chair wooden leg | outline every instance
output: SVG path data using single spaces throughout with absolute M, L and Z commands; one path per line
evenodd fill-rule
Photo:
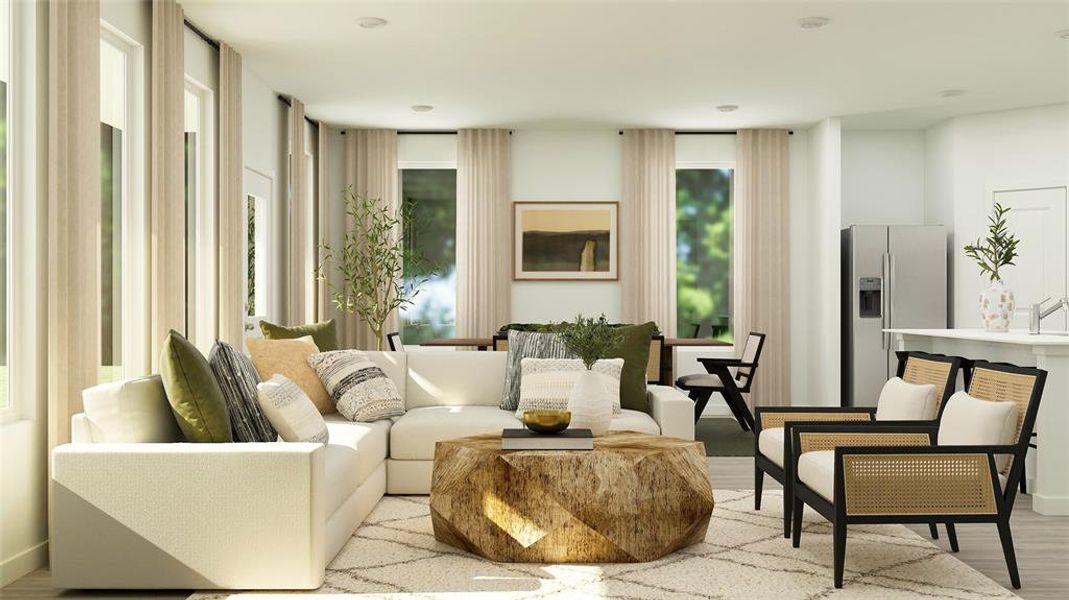
M 792 502 L 792 497 L 789 493 L 786 485 L 784 485 L 783 500 L 783 525 L 784 523 L 783 537 L 788 540 L 791 536 L 792 511 L 793 507 Z
M 937 524 L 933 522 L 929 524 L 930 535 L 933 540 L 938 540 L 939 536 Z
M 1021 494 L 1027 494 L 1027 484 L 1026 482 L 1027 478 L 1026 465 L 1022 467 L 1021 473 L 1021 477 L 1019 487 Z
M 796 499 L 793 500 L 792 523 L 792 546 L 797 549 L 800 545 L 800 541 L 803 519 L 804 503 L 800 500 Z
M 763 490 L 764 473 L 762 469 L 758 467 L 755 467 L 755 483 L 754 481 L 755 496 L 754 501 L 755 511 L 760 511 L 761 509 L 762 494 Z
M 846 523 L 842 522 L 836 522 L 833 524 L 834 546 L 833 566 L 834 572 L 834 584 L 835 588 L 843 588 L 843 580 L 845 556 L 847 529 Z
M 1021 587 L 1018 569 L 1012 537 L 1008 517 L 998 520 L 997 525 L 1012 586 L 1017 590 Z
M 700 418 L 712 395 L 712 390 L 692 389 L 688 395 L 694 402 L 694 418 L 696 424 Z
M 955 553 L 959 551 L 959 547 L 958 542 L 956 535 L 956 531 L 955 524 L 951 522 L 947 522 L 945 525 L 947 532 L 948 541 L 951 549 Z

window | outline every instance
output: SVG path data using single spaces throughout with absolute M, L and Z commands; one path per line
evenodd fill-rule
M 8 262 L 10 254 L 8 247 L 8 150 L 8 84 L 11 70 L 10 59 L 10 4 L 6 1 L 0 1 L 0 411 L 10 406 L 8 396 L 8 305 Z
M 449 337 L 455 335 L 456 293 L 456 168 L 420 169 L 401 169 L 401 196 L 409 211 L 404 227 L 404 236 L 407 250 L 423 257 L 423 264 L 405 264 L 404 281 L 406 286 L 419 285 L 420 290 L 415 297 L 413 305 L 400 312 L 401 338 L 406 345 L 415 345 L 436 337 Z
M 100 383 L 114 381 L 123 377 L 123 285 L 124 209 L 126 202 L 128 164 L 127 107 L 128 90 L 127 83 L 127 57 L 123 50 L 105 39 L 101 43 L 100 57 L 101 65 L 101 202 L 100 247 L 101 364 L 99 374 Z
M 267 200 L 252 194 L 247 194 L 247 279 L 247 317 L 266 317 L 267 303 L 267 285 L 269 234 L 269 217 Z
M 677 324 L 679 337 L 711 337 L 728 342 L 732 341 L 731 305 L 732 301 L 732 247 L 733 227 L 732 206 L 733 166 L 719 165 L 715 167 L 677 169 L 676 215 L 677 221 Z
M 215 303 L 216 283 L 214 162 L 213 140 L 215 115 L 213 93 L 209 88 L 187 75 L 184 94 L 184 133 L 185 265 L 185 325 L 187 337 L 205 353 L 216 338 L 216 307 Z

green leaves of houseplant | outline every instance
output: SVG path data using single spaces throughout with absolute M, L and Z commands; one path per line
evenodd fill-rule
M 623 336 L 618 330 L 610 325 L 603 313 L 599 318 L 585 318 L 581 315 L 577 316 L 575 321 L 570 323 L 562 323 L 563 328 L 560 335 L 566 346 L 582 360 L 587 370 L 591 369 L 596 361 L 606 356 L 623 341 Z
M 1014 260 L 1018 255 L 1017 250 L 1019 239 L 1007 229 L 1006 215 L 1011 209 L 996 202 L 992 214 L 989 218 L 989 234 L 986 239 L 978 238 L 975 244 L 969 244 L 964 247 L 965 254 L 976 262 L 980 268 L 982 274 L 988 274 L 991 281 L 1001 280 L 999 269 L 1003 267 L 1015 265 Z

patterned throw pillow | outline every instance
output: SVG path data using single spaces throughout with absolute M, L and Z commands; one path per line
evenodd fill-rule
M 258 384 L 258 400 L 265 414 L 282 439 L 287 442 L 308 442 L 327 443 L 329 437 L 325 421 L 305 392 L 292 381 L 282 375 L 276 374 L 268 381 Z
M 275 442 L 278 436 L 259 404 L 257 386 L 261 381 L 250 358 L 224 342 L 216 341 L 209 354 L 208 362 L 222 391 L 229 412 L 231 428 L 235 441 L 244 442 Z
M 506 362 L 506 372 L 503 397 L 499 407 L 503 410 L 516 411 L 519 403 L 522 377 L 521 362 L 526 358 L 575 358 L 575 354 L 569 350 L 558 333 L 548 333 L 527 331 L 509 330 L 508 335 L 508 354 Z
M 270 380 L 275 374 L 283 375 L 292 381 L 305 392 L 319 411 L 323 414 L 329 414 L 335 410 L 330 400 L 329 395 L 315 371 L 308 364 L 307 357 L 320 351 L 310 335 L 301 338 L 276 340 L 264 339 L 247 339 L 246 343 L 255 366 L 262 381 Z
M 308 357 L 308 363 L 316 372 L 327 389 L 337 411 L 350 421 L 370 422 L 405 414 L 404 402 L 393 381 L 376 365 L 371 361 L 366 353 L 355 350 L 342 350 L 313 354 Z
M 522 417 L 523 412 L 530 410 L 567 410 L 569 396 L 572 388 L 586 367 L 580 359 L 547 359 L 527 358 L 522 361 L 522 377 L 520 385 L 520 396 L 516 413 L 517 417 Z M 625 359 L 598 359 L 591 370 L 601 376 L 603 383 L 613 400 L 613 416 L 621 415 L 620 392 L 620 381 Z

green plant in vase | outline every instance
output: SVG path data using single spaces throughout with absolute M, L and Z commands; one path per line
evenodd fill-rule
M 594 436 L 601 436 L 607 433 L 611 423 L 614 401 L 604 383 L 605 376 L 593 370 L 597 361 L 605 358 L 622 343 L 622 336 L 618 330 L 609 324 L 604 314 L 597 318 L 584 318 L 581 314 L 572 322 L 564 324 L 560 334 L 565 345 L 572 352 L 583 362 L 585 369 L 578 377 L 569 395 L 568 408 L 572 415 L 570 426 L 574 428 L 589 428 Z
M 1018 256 L 1017 248 L 1020 240 L 1008 229 L 1007 216 L 1011 209 L 996 202 L 989 218 L 988 233 L 987 238 L 978 238 L 975 243 L 964 246 L 965 255 L 976 262 L 982 275 L 990 278 L 990 286 L 980 294 L 980 314 L 985 330 L 1000 332 L 1008 331 L 1015 307 L 1015 299 L 1012 291 L 1007 288 L 1002 279 L 1002 268 L 1015 265 L 1014 261 Z

